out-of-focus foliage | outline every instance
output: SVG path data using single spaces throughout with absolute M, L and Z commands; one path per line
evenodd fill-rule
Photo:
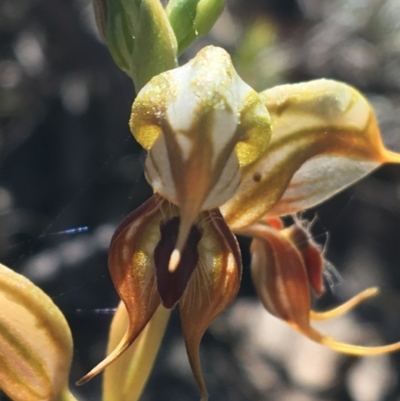
M 283 51 L 277 45 L 277 28 L 274 23 L 267 18 L 256 20 L 246 28 L 242 37 L 238 42 L 235 52 L 235 62 L 242 78 L 258 91 L 274 86 L 278 82 L 283 82 L 287 69 L 287 58 Z

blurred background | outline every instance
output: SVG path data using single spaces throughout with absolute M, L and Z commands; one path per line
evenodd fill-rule
M 72 384 L 103 358 L 108 326 L 118 299 L 108 274 L 106 261 L 109 240 L 118 222 L 152 194 L 143 177 L 144 153 L 131 136 L 127 123 L 135 93 L 131 81 L 116 67 L 97 33 L 90 0 L 0 0 L 0 261 L 25 275 L 46 291 L 65 314 L 73 332 L 75 349 L 71 378 Z M 366 94 L 374 106 L 388 147 L 400 152 L 400 0 L 229 0 L 225 12 L 210 34 L 193 45 L 182 58 L 183 63 L 206 44 L 220 45 L 231 53 L 239 74 L 258 91 L 279 84 L 325 77 L 341 80 L 356 86 Z M 248 241 L 243 239 L 244 277 L 238 300 L 215 321 L 203 339 L 201 350 L 205 377 L 211 400 L 254 401 L 400 401 L 400 354 L 360 359 L 338 355 L 305 339 L 266 313 L 255 296 L 249 273 Z M 316 241 L 325 247 L 327 292 L 315 305 L 320 311 L 336 305 L 369 286 L 380 286 L 381 294 L 345 317 L 322 325 L 325 330 L 343 341 L 364 345 L 400 342 L 400 166 L 386 166 L 355 186 L 304 216 L 311 219 L 317 215 L 312 231 Z M 198 395 L 188 364 L 180 331 L 178 314 L 174 313 L 160 354 L 142 400 L 198 400 Z M 83 401 L 100 401 L 101 377 L 72 391 Z M 8 399 L 0 394 L 0 401 Z

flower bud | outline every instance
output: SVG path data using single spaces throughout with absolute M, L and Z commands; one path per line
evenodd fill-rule
M 168 17 L 177 39 L 178 43 L 178 54 L 182 53 L 186 48 L 200 36 L 207 34 L 216 22 L 223 10 L 225 2 L 224 0 L 171 0 L 168 4 L 166 11 L 167 11 Z
M 159 0 L 94 0 L 94 7 L 97 24 L 101 35 L 105 41 L 116 64 L 133 79 L 137 92 L 152 77 L 160 73 L 175 67 L 177 63 L 177 50 L 176 39 L 165 12 Z

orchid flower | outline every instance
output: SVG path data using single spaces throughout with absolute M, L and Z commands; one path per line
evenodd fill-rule
M 155 193 L 150 199 L 124 219 L 112 238 L 109 254 L 109 268 L 113 282 L 126 308 L 127 328 L 119 343 L 113 339 L 114 348 L 106 358 L 79 382 L 85 382 L 108 366 L 131 346 L 144 332 L 159 313 L 179 306 L 183 335 L 191 367 L 203 400 L 207 400 L 207 391 L 202 375 L 199 354 L 199 344 L 207 326 L 235 299 L 240 283 L 242 266 L 240 252 L 234 233 L 252 237 L 252 273 L 256 289 L 266 309 L 311 339 L 337 351 L 353 355 L 368 355 L 400 350 L 400 343 L 381 347 L 361 347 L 341 343 L 318 332 L 309 322 L 313 319 L 327 319 L 346 312 L 368 297 L 376 293 L 376 289 L 369 289 L 333 311 L 319 314 L 311 310 L 310 290 L 321 296 L 323 289 L 323 256 L 319 248 L 307 238 L 306 232 L 298 225 L 284 229 L 279 218 L 317 205 L 341 191 L 385 163 L 400 163 L 400 155 L 386 149 L 382 143 L 376 118 L 367 100 L 353 88 L 342 83 L 324 79 L 269 89 L 259 94 L 242 81 L 234 69 L 229 55 L 222 49 L 210 46 L 203 49 L 186 65 L 157 75 L 142 88 L 133 104 L 130 125 L 133 135 L 148 153 L 145 165 L 145 176 Z

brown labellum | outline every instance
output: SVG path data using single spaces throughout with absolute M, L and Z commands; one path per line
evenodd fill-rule
M 197 226 L 193 225 L 188 236 L 181 258 L 180 262 L 174 272 L 168 271 L 168 265 L 171 253 L 174 249 L 177 239 L 180 221 L 180 217 L 175 217 L 160 225 L 161 238 L 154 251 L 154 260 L 156 269 L 157 285 L 157 289 L 163 306 L 167 308 L 173 308 L 182 296 L 193 273 L 197 265 L 199 259 L 198 244 L 202 236 L 201 232 Z

